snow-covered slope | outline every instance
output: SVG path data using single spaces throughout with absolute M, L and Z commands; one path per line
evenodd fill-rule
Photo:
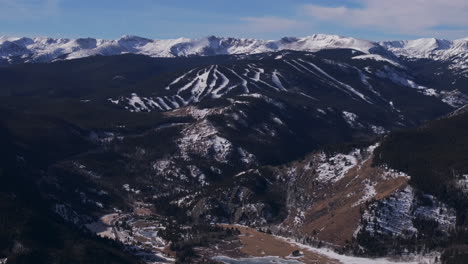
M 55 39 L 42 37 L 34 38 L 23 38 L 0 36 L 0 59 L 12 62 L 47 62 L 59 59 L 73 59 L 97 55 L 116 55 L 128 53 L 139 54 L 155 57 L 204 56 L 215 55 L 255 54 L 285 50 L 304 51 L 313 52 L 325 49 L 352 49 L 368 54 L 376 54 L 382 56 L 384 60 L 396 60 L 396 55 L 411 58 L 426 58 L 449 62 L 452 69 L 464 71 L 468 69 L 468 38 L 451 41 L 431 38 L 412 40 L 375 42 L 359 39 L 334 35 L 316 34 L 301 38 L 287 37 L 278 40 L 269 40 L 217 37 L 213 36 L 197 39 L 180 38 L 176 39 L 155 40 L 134 36 L 124 36 L 116 40 L 108 40 L 89 38 L 70 39 L 60 38 Z
M 317 34 L 302 38 L 283 38 L 279 40 L 270 40 L 223 38 L 213 36 L 199 39 L 188 39 L 184 38 L 163 40 L 154 40 L 133 36 L 124 36 L 117 40 L 107 40 L 88 38 L 73 39 L 33 38 L 24 38 L 0 37 L 0 58 L 8 59 L 12 57 L 20 57 L 28 61 L 51 61 L 59 58 L 72 59 L 96 55 L 115 55 L 127 53 L 141 54 L 156 57 L 171 57 L 200 55 L 251 54 L 283 50 L 316 51 L 323 49 L 341 48 L 354 49 L 366 53 L 377 53 L 381 48 L 377 43 L 353 38 L 330 35 Z
M 415 59 L 425 58 L 440 61 L 445 61 L 449 63 L 449 68 L 460 73 L 468 73 L 468 38 L 460 39 L 451 41 L 447 40 L 432 38 L 423 38 L 423 39 L 399 41 L 393 41 L 379 42 L 380 45 L 397 55 L 404 57 Z
M 391 41 L 381 42 L 380 44 L 384 47 L 390 50 L 398 55 L 402 55 L 407 57 L 422 58 L 431 58 L 435 54 L 439 52 L 443 52 L 452 49 L 454 42 L 448 40 L 444 40 L 433 38 L 422 38 L 424 39 L 411 40 L 395 41 Z

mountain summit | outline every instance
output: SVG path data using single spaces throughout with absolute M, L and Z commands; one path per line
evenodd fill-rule
M 72 59 L 96 55 L 116 55 L 126 53 L 142 54 L 154 57 L 174 57 L 199 55 L 203 56 L 214 55 L 251 54 L 284 50 L 309 51 L 315 51 L 323 49 L 354 49 L 366 53 L 373 53 L 381 48 L 379 44 L 371 41 L 333 35 L 316 34 L 311 36 L 300 38 L 283 38 L 279 40 L 267 40 L 236 38 L 228 38 L 212 36 L 198 39 L 189 39 L 185 38 L 161 40 L 153 40 L 136 36 L 124 36 L 117 40 L 108 40 L 88 38 L 73 39 L 29 38 L 0 37 L 0 56 L 6 58 L 18 56 L 26 58 L 30 61 L 51 61 L 59 58 Z

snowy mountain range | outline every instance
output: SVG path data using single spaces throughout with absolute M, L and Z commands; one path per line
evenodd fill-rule
M 133 36 L 124 36 L 117 40 L 108 40 L 88 38 L 73 39 L 33 38 L 22 38 L 0 37 L 0 56 L 5 57 L 19 56 L 36 61 L 50 61 L 60 58 L 73 59 L 96 55 L 115 55 L 127 53 L 141 54 L 153 57 L 171 57 L 201 55 L 216 55 L 253 54 L 283 50 L 314 51 L 326 48 L 348 48 L 357 50 L 367 53 L 372 53 L 381 46 L 377 43 L 351 38 L 329 35 L 314 35 L 303 38 L 285 38 L 275 41 L 269 41 L 254 39 L 223 38 L 212 36 L 199 39 L 189 39 L 185 38 L 161 40 L 154 40 Z
M 460 39 L 451 41 L 442 39 L 430 38 L 425 38 L 421 39 L 414 40 L 394 41 L 388 41 L 380 42 L 379 44 L 397 55 L 413 58 L 432 58 L 447 59 L 453 56 L 458 55 L 462 53 L 466 54 L 468 47 L 468 38 Z
M 129 53 L 147 55 L 153 57 L 165 57 L 223 55 L 246 54 L 253 54 L 285 50 L 306 51 L 316 51 L 324 49 L 352 49 L 371 54 L 379 54 L 390 58 L 394 54 L 401 56 L 413 58 L 425 58 L 448 59 L 452 57 L 462 55 L 461 58 L 468 58 L 468 38 L 451 41 L 432 38 L 415 40 L 375 42 L 359 39 L 334 35 L 315 34 L 311 36 L 299 38 L 287 37 L 277 40 L 267 40 L 236 38 L 226 38 L 213 36 L 197 39 L 180 38 L 176 39 L 155 40 L 134 36 L 124 36 L 116 40 L 109 40 L 89 38 L 70 39 L 62 38 L 48 38 L 42 37 L 34 38 L 0 37 L 0 57 L 7 59 L 15 57 L 21 57 L 27 61 L 46 62 L 61 59 L 73 59 L 97 55 L 115 55 Z

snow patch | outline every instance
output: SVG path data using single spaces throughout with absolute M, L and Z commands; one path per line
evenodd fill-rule
M 343 178 L 349 170 L 358 164 L 358 159 L 360 159 L 362 154 L 361 150 L 357 149 L 348 154 L 337 154 L 328 158 L 325 153 L 319 153 L 319 161 L 320 163 L 317 168 L 317 180 L 320 182 L 337 182 Z
M 377 54 L 368 54 L 364 55 L 361 55 L 353 57 L 352 59 L 363 60 L 369 60 L 382 61 L 387 62 L 397 67 L 404 68 L 403 66 L 398 63 L 394 61 Z
M 351 127 L 355 128 L 361 126 L 357 121 L 358 117 L 357 115 L 351 112 L 343 111 L 343 116 L 345 120 Z

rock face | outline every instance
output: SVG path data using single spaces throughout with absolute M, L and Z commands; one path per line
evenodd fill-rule
M 449 231 L 455 228 L 456 222 L 456 214 L 454 209 L 449 207 L 431 195 L 425 195 L 422 197 L 417 197 L 413 188 L 409 186 L 404 189 L 394 194 L 383 201 L 374 203 L 370 205 L 368 210 L 363 214 L 363 220 L 362 232 L 367 232 L 372 235 L 379 234 L 391 236 L 399 236 L 409 238 L 416 234 L 428 230 L 421 230 L 422 226 L 417 226 L 418 221 L 424 221 L 436 223 L 436 230 L 431 230 L 431 232 L 438 232 L 442 236 L 447 236 Z

